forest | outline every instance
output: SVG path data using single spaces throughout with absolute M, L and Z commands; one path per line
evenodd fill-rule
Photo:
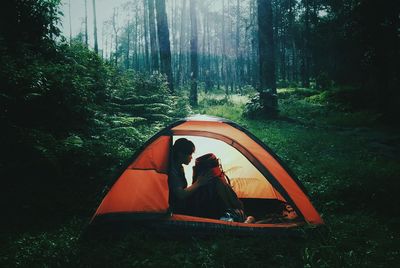
M 1 152 L 0 173 L 3 189 L 0 199 L 3 205 L 0 238 L 0 267 L 130 267 L 161 266 L 210 267 L 261 266 L 284 267 L 394 267 L 400 259 L 399 209 L 400 171 L 400 135 L 397 115 L 400 105 L 400 5 L 399 1 L 355 0 L 129 0 L 116 4 L 103 0 L 4 0 L 0 12 L 0 136 Z M 238 123 L 267 145 L 292 169 L 309 193 L 313 203 L 326 223 L 322 228 L 305 227 L 300 230 L 301 236 L 238 236 L 223 233 L 205 237 L 192 234 L 182 237 L 157 234 L 147 228 L 134 229 L 120 237 L 108 237 L 96 241 L 81 238 L 113 179 L 148 139 L 173 122 L 194 114 L 218 116 Z M 76 16 L 74 6 L 82 6 L 83 17 Z M 109 4 L 108 17 L 104 17 L 103 3 Z M 71 27 L 79 19 L 79 31 Z

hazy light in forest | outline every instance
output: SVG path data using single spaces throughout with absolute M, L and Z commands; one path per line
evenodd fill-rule
M 64 36 L 67 37 L 70 35 L 69 8 L 69 3 L 71 3 L 71 18 L 72 36 L 75 37 L 80 33 L 84 33 L 85 27 L 84 23 L 85 19 L 85 0 L 62 0 L 62 5 L 61 9 L 64 15 L 61 19 L 62 26 L 61 29 Z M 135 1 L 123 0 L 96 0 L 97 25 L 98 31 L 98 36 L 99 48 L 102 48 L 101 38 L 103 33 L 103 23 L 108 20 L 110 20 L 113 14 L 114 8 L 118 8 L 127 3 L 136 3 Z M 87 0 L 88 26 L 88 37 L 89 45 L 93 47 L 94 40 L 93 39 L 93 13 L 92 0 Z M 207 1 L 199 0 L 199 4 L 201 2 L 211 11 L 222 10 L 222 0 L 216 1 Z M 169 17 L 170 8 L 171 1 L 166 0 L 167 8 L 167 13 Z M 121 15 L 121 21 L 123 21 L 126 15 L 125 9 Z M 178 0 L 178 5 L 183 1 L 188 1 L 189 4 L 189 0 Z M 136 2 L 140 5 L 143 0 Z
M 64 15 L 62 19 L 62 25 L 61 29 L 65 37 L 69 36 L 70 31 L 69 28 L 69 1 L 71 4 L 71 13 L 72 35 L 73 37 L 77 35 L 81 32 L 84 33 L 85 25 L 84 26 L 85 12 L 85 0 L 63 0 L 61 9 Z M 97 22 L 98 31 L 99 47 L 101 47 L 102 26 L 103 22 L 110 19 L 113 13 L 113 8 L 121 6 L 123 3 L 130 2 L 126 0 L 96 0 L 96 4 Z M 93 37 L 93 11 L 92 0 L 87 0 L 88 25 L 88 29 L 89 43 L 92 47 L 94 42 Z

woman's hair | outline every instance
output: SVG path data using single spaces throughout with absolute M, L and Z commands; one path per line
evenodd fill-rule
M 195 149 L 193 142 L 185 138 L 180 138 L 176 140 L 173 146 L 173 154 L 175 158 L 178 154 L 178 153 L 189 154 L 193 153 Z

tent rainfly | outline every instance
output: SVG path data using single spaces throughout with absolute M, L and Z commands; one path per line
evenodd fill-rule
M 97 209 L 89 225 L 120 222 L 144 221 L 169 226 L 200 226 L 204 228 L 261 230 L 272 229 L 291 229 L 298 226 L 307 224 L 314 225 L 322 225 L 323 221 L 311 202 L 302 184 L 288 169 L 272 150 L 245 129 L 228 120 L 216 117 L 196 115 L 177 122 L 167 127 L 148 140 L 131 159 L 123 171 L 117 178 Z M 289 204 L 294 210 L 297 215 L 296 220 L 279 222 L 239 223 L 172 213 L 169 206 L 169 197 L 168 178 L 171 150 L 173 142 L 180 137 L 185 137 L 193 142 L 197 148 L 192 158 L 211 152 L 215 154 L 220 160 L 225 173 L 229 176 L 232 187 L 243 203 L 246 215 L 253 215 L 259 219 L 272 212 L 271 208 L 279 204 Z M 191 166 L 187 165 L 185 169 L 186 178 L 191 178 Z

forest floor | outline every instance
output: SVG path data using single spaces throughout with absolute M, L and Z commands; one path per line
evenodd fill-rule
M 306 186 L 314 204 L 326 223 L 324 228 L 310 230 L 305 237 L 274 237 L 270 236 L 242 237 L 221 234 L 210 237 L 191 236 L 187 237 L 161 236 L 145 229 L 134 230 L 123 237 L 92 241 L 79 239 L 91 216 L 82 214 L 82 210 L 74 211 L 74 207 L 65 212 L 68 220 L 58 221 L 49 228 L 36 228 L 34 222 L 22 230 L 10 232 L 3 230 L 0 234 L 0 267 L 74 267 L 78 266 L 95 267 L 134 267 L 153 266 L 168 267 L 172 266 L 193 267 L 339 267 L 396 267 L 400 259 L 400 215 L 399 211 L 400 169 L 400 130 L 380 122 L 380 115 L 370 111 L 357 111 L 328 99 L 323 93 L 307 89 L 279 89 L 280 116 L 272 120 L 245 119 L 242 115 L 248 96 L 234 95 L 227 98 L 223 95 L 214 94 L 200 95 L 199 106 L 194 112 L 227 118 L 246 128 L 276 152 Z M 96 208 L 87 208 L 92 212 Z

